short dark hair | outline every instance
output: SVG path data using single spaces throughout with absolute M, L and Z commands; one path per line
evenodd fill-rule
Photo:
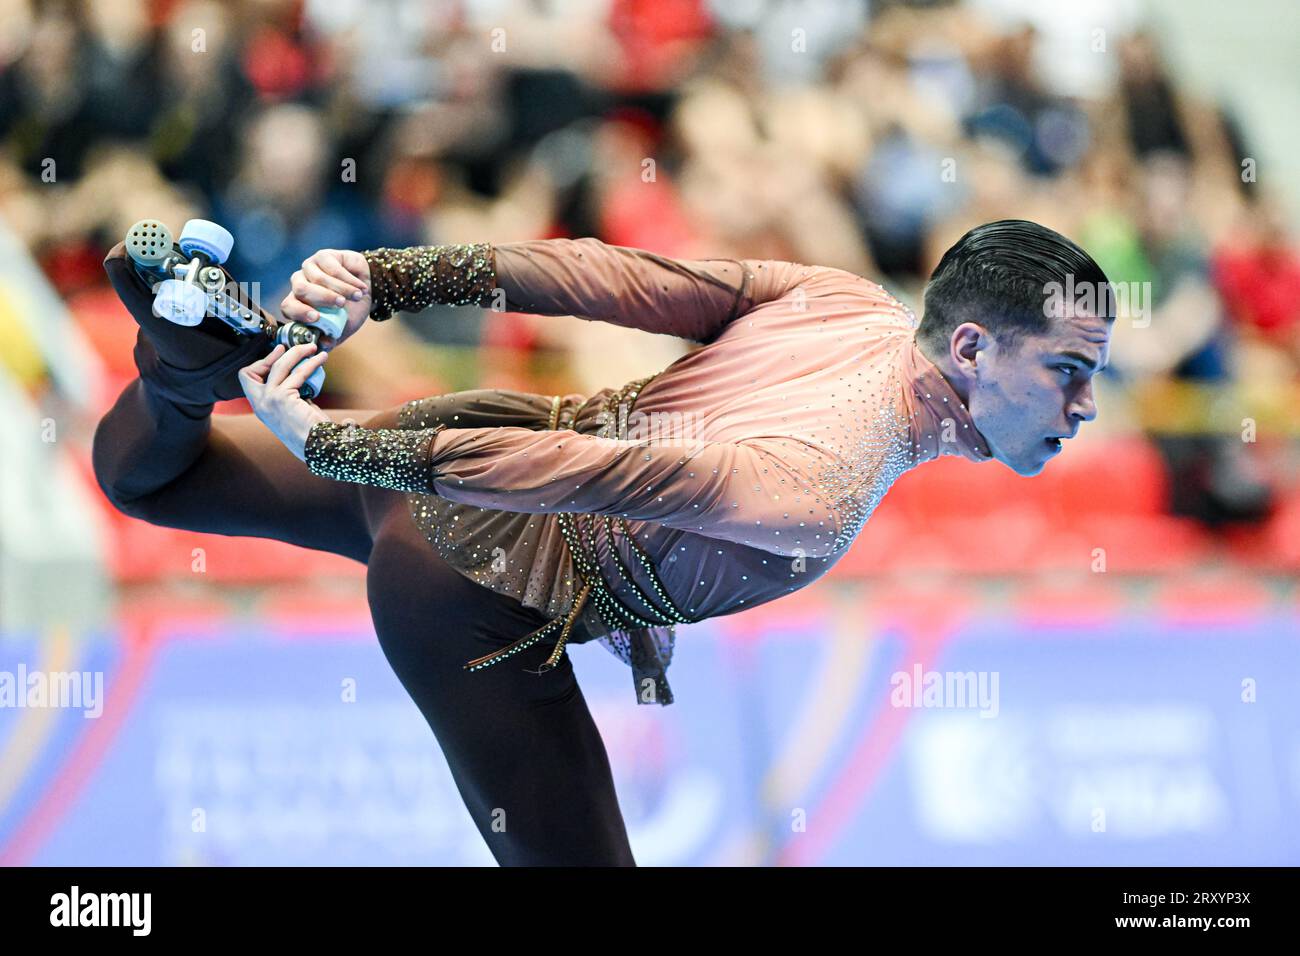
M 954 329 L 969 320 L 988 328 L 1001 346 L 1015 352 L 1026 336 L 1047 334 L 1054 321 L 1045 306 L 1053 289 L 1091 289 L 1094 300 L 1109 321 L 1114 321 L 1115 294 L 1105 274 L 1090 255 L 1064 235 L 1027 220 L 999 220 L 971 229 L 946 251 L 926 285 L 923 296 L 923 317 L 917 331 L 917 341 L 931 355 L 945 355 Z

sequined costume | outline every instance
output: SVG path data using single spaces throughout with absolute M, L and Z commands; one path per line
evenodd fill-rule
M 547 315 L 571 315 L 694 340 L 702 345 L 636 387 L 635 408 L 626 400 L 631 388 L 553 397 L 483 389 L 483 401 L 535 408 L 535 417 L 510 426 L 461 427 L 441 411 L 448 396 L 417 400 L 404 406 L 396 429 L 319 423 L 308 436 L 305 459 L 314 474 L 404 491 L 427 539 L 454 567 L 478 582 L 552 616 L 558 653 L 578 624 L 633 667 L 638 702 L 667 704 L 673 699 L 664 676 L 674 642 L 673 625 L 745 610 L 806 586 L 824 575 L 845 552 L 898 475 L 944 453 L 981 461 L 992 457 L 958 395 L 916 345 L 914 315 L 876 283 L 837 269 L 766 260 L 676 260 L 587 238 L 369 251 L 375 318 L 441 303 L 488 306 Z
M 605 746 L 567 654 L 541 680 L 535 675 L 552 649 L 539 643 L 500 665 L 466 676 L 462 663 L 502 647 L 549 622 L 544 614 L 474 582 L 438 555 L 412 519 L 406 494 L 378 487 L 315 476 L 253 413 L 212 414 L 219 401 L 242 394 L 238 371 L 271 351 L 266 338 L 251 336 L 233 343 L 217 319 L 197 328 L 180 326 L 153 314 L 154 292 L 130 264 L 121 241 L 104 258 L 109 281 L 139 328 L 134 356 L 140 375 L 129 381 L 96 428 L 92 450 L 93 472 L 108 503 L 134 520 L 193 532 L 274 540 L 359 562 L 365 568 L 366 596 L 378 648 L 436 737 L 452 780 L 485 844 L 500 865 L 635 866 Z M 499 399 L 486 391 L 443 396 L 438 408 L 478 425 L 535 423 L 534 398 Z M 396 428 L 401 405 L 353 415 L 366 427 Z

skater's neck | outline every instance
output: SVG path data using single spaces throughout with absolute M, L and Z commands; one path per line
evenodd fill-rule
M 961 400 L 964 405 L 969 406 L 969 395 L 963 377 L 957 374 L 949 354 L 933 355 L 921 340 L 916 339 L 914 344 L 918 351 L 930 362 L 952 390 Z

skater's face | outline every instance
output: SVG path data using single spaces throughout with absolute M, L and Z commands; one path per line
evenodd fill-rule
M 987 329 L 970 322 L 954 330 L 953 349 L 959 375 L 963 376 L 968 396 L 967 404 L 974 424 L 987 443 L 994 458 L 1024 477 L 1035 475 L 1061 450 L 1061 442 L 1075 436 L 1082 424 L 1097 417 L 1093 376 L 1109 362 L 1109 341 L 1112 321 L 1086 313 L 1056 317 L 1048 334 L 1027 337 L 1010 350 L 1000 344 Z

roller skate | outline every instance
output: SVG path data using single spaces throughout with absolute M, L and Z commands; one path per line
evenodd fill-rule
M 210 318 L 225 324 L 239 338 L 255 338 L 238 351 L 240 358 L 253 354 L 246 364 L 280 344 L 288 348 L 308 342 L 318 342 L 325 336 L 337 338 L 346 326 L 346 312 L 341 308 L 319 308 L 320 320 L 313 324 L 298 322 L 276 323 L 247 293 L 223 266 L 235 244 L 232 234 L 217 223 L 200 219 L 187 220 L 176 242 L 167 226 L 158 220 L 143 219 L 130 226 L 124 241 L 126 258 L 138 279 L 153 293 L 152 315 L 181 326 L 198 327 Z M 317 368 L 299 390 L 304 399 L 316 398 L 324 387 L 325 369 Z

